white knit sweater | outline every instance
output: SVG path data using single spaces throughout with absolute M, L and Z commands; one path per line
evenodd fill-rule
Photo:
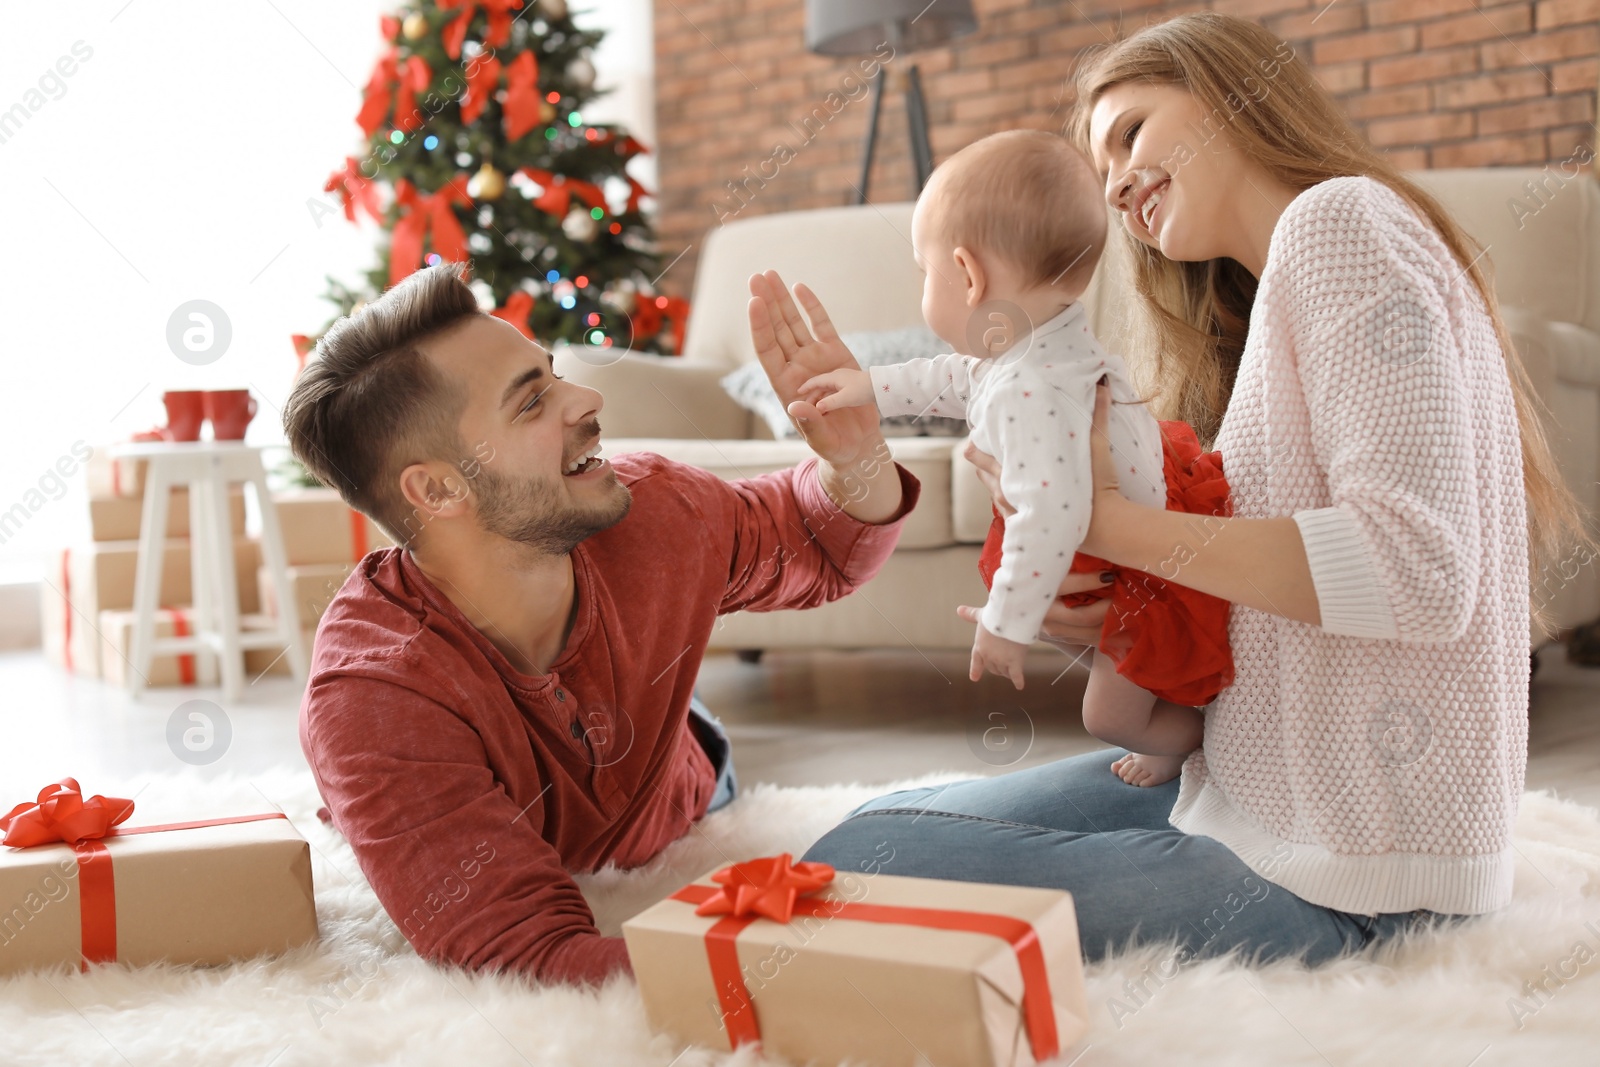
M 1414 910 L 1481 914 L 1510 902 L 1513 878 L 1512 830 L 1526 769 L 1530 605 L 1525 498 L 1518 425 L 1508 371 L 1490 319 L 1470 279 L 1434 230 L 1395 193 L 1371 178 L 1326 180 L 1295 197 L 1274 228 L 1236 381 L 1217 440 L 1237 517 L 1293 516 L 1303 537 L 1321 613 L 1320 628 L 1235 604 L 1229 627 L 1236 679 L 1207 709 L 1203 747 L 1186 761 L 1171 824 L 1220 840 L 1263 877 L 1316 904 L 1362 914 Z

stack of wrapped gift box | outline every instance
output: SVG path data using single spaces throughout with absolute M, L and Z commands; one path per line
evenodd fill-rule
M 273 498 L 284 544 L 289 584 L 295 599 L 308 650 L 317 623 L 357 563 L 370 551 L 393 543 L 371 519 L 349 507 L 335 490 L 324 488 L 298 488 L 275 493 Z M 273 617 L 277 614 L 276 591 L 270 570 L 263 565 L 258 571 L 258 597 L 264 612 Z
M 143 504 L 145 463 L 111 460 L 103 449 L 96 449 L 87 464 L 90 540 L 65 547 L 56 558 L 41 600 L 43 642 L 48 659 L 71 672 L 125 685 L 131 659 L 134 595 Z M 169 501 L 156 636 L 183 636 L 193 625 L 188 489 L 175 487 Z M 237 485 L 228 496 L 238 600 L 245 629 L 270 628 L 272 621 L 261 609 L 257 576 L 262 557 L 259 541 L 246 535 L 244 490 Z M 198 677 L 193 655 L 156 656 L 147 677 L 149 686 L 194 684 Z M 247 673 L 287 673 L 287 662 L 276 649 L 258 649 L 245 652 Z

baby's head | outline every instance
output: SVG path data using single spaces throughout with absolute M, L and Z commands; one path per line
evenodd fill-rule
M 1051 316 L 1044 309 L 1075 301 L 1087 286 L 1105 245 L 1107 210 L 1100 181 L 1090 161 L 1066 139 L 1042 130 L 1013 130 L 990 135 L 963 148 L 936 169 L 919 198 L 913 215 L 912 242 L 925 277 L 922 313 L 931 328 L 960 352 L 983 356 L 983 335 L 993 327 L 989 313 L 1003 300 L 1030 315 Z

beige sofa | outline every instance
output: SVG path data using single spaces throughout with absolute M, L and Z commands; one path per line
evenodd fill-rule
M 740 220 L 710 231 L 701 251 L 683 357 L 665 358 L 583 345 L 558 351 L 558 371 L 601 390 L 606 400 L 601 422 L 610 454 L 645 449 L 737 479 L 793 465 L 809 454 L 801 441 L 773 441 L 763 421 L 732 402 L 717 379 L 754 357 L 747 316 L 749 274 L 776 268 L 790 285 L 803 281 L 817 293 L 841 332 L 920 326 L 920 277 L 909 242 L 911 202 L 812 210 Z M 1569 483 L 1586 506 L 1595 510 L 1600 469 L 1600 188 L 1587 176 L 1568 177 L 1556 166 L 1544 171 L 1509 168 L 1419 172 L 1415 174 L 1488 249 L 1509 327 L 1537 388 L 1553 415 L 1552 442 Z M 985 593 L 975 565 L 991 518 L 987 494 L 962 455 L 961 437 L 890 438 L 891 451 L 922 483 L 922 499 L 904 529 L 897 551 L 877 577 L 854 595 L 810 611 L 728 615 L 713 639 L 715 646 L 732 649 L 906 647 L 922 650 L 970 648 L 973 627 L 954 614 L 956 604 L 982 604 Z M 1095 331 L 1110 346 L 1127 352 L 1122 324 L 1129 295 L 1121 262 L 1108 255 L 1085 298 Z M 1544 594 L 1563 629 L 1600 617 L 1600 580 L 1592 563 L 1568 580 L 1557 579 Z

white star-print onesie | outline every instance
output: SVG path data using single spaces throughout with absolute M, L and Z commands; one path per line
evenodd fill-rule
M 869 369 L 880 414 L 966 417 L 972 442 L 1000 462 L 1003 494 L 1017 511 L 1006 519 L 1001 562 L 980 619 L 985 628 L 1002 639 L 1032 643 L 1087 531 L 1093 487 L 1090 441 L 1096 382 L 1108 374 L 1113 403 L 1109 415 L 1109 438 L 1123 496 L 1147 506 L 1166 508 L 1166 492 L 1159 425 L 1133 385 L 1124 360 L 1104 350 L 1091 333 L 1081 303 L 1074 303 L 995 359 L 984 359 L 952 353 Z

